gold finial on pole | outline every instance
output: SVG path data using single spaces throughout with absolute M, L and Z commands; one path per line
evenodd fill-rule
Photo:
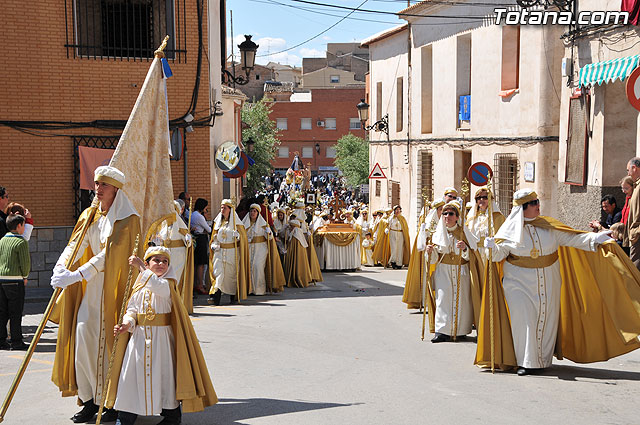
M 165 49 L 166 48 L 168 40 L 169 40 L 169 35 L 166 35 L 163 41 L 158 49 L 154 52 L 154 56 L 158 58 L 165 58 L 164 48 Z

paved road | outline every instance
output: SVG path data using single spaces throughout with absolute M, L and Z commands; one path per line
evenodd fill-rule
M 640 397 L 640 350 L 604 363 L 579 365 L 566 361 L 558 362 L 543 375 L 519 377 L 511 373 L 487 373 L 473 366 L 475 347 L 474 338 L 459 343 L 433 344 L 419 339 L 421 316 L 406 309 L 400 299 L 406 271 L 368 269 L 355 273 L 325 273 L 325 282 L 306 289 L 288 289 L 284 294 L 262 297 L 251 297 L 244 305 L 209 307 L 200 299 L 193 320 L 221 403 L 200 413 L 183 415 L 183 424 L 276 424 L 280 425 L 345 424 L 417 424 L 432 423 L 479 424 L 548 423 L 625 424 L 638 423 L 637 404 Z M 5 419 L 5 424 L 72 424 L 68 419 L 77 409 L 74 398 L 60 398 L 50 379 L 55 339 L 55 326 L 46 331 Z M 0 390 L 3 397 L 20 362 L 21 356 L 3 350 L 0 354 Z M 33 330 L 44 307 L 43 303 L 27 304 L 26 329 Z M 137 424 L 155 424 L 159 419 L 143 418 Z

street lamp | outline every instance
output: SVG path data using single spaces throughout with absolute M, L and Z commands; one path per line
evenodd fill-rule
M 245 40 L 237 47 L 240 49 L 241 59 L 241 67 L 245 74 L 243 75 L 235 76 L 235 64 L 232 64 L 233 68 L 233 74 L 226 69 L 226 64 L 223 64 L 222 75 L 222 80 L 223 84 L 230 84 L 246 85 L 249 81 L 249 75 L 251 71 L 255 66 L 256 53 L 259 46 L 251 40 L 252 35 L 245 35 Z
M 363 129 L 367 131 L 372 130 L 385 133 L 389 136 L 388 115 L 389 114 L 385 114 L 382 118 L 371 125 L 366 127 L 365 123 L 369 117 L 369 105 L 362 98 L 360 103 L 356 105 L 358 112 L 359 118 L 362 123 Z

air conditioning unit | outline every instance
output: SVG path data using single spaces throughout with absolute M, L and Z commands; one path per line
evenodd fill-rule
M 317 126 L 319 127 L 323 127 L 325 126 L 325 122 L 321 120 L 318 120 L 317 122 Z

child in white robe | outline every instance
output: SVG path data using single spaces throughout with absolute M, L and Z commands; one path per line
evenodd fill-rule
M 161 246 L 153 246 L 147 249 L 144 262 L 136 256 L 129 257 L 129 264 L 139 268 L 140 272 L 133 289 L 122 324 L 114 326 L 114 334 L 131 332 L 122 365 L 114 408 L 119 411 L 116 425 L 133 425 L 138 415 L 150 416 L 159 414 L 164 417 L 162 424 L 178 425 L 181 421 L 180 403 L 176 400 L 174 337 L 170 321 L 172 305 L 171 295 L 168 278 L 172 275 L 169 249 Z

